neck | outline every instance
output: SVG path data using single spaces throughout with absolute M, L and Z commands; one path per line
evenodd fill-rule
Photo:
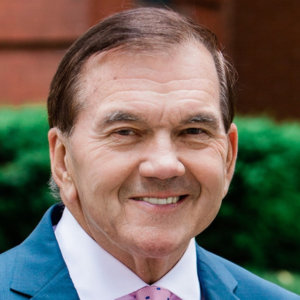
M 146 283 L 148 284 L 152 284 L 159 280 L 171 270 L 177 263 L 181 258 L 185 252 L 187 248 L 188 244 L 170 253 L 159 255 L 155 257 L 143 254 L 143 255 L 126 251 L 117 247 L 112 247 L 104 242 L 97 240 L 95 241 L 105 250 L 125 265 Z
M 186 249 L 183 249 L 183 251 L 160 258 L 151 258 L 135 256 L 125 263 L 128 268 L 129 268 L 138 276 L 145 282 L 149 284 L 152 284 L 156 282 L 169 272 L 176 264 L 180 259 L 184 253 Z
M 159 280 L 173 268 L 181 258 L 187 249 L 190 240 L 188 239 L 183 243 L 176 247 L 161 247 L 161 245 L 158 241 L 155 245 L 149 245 L 143 244 L 142 247 L 137 246 L 129 249 L 125 248 L 121 248 L 123 244 L 118 245 L 111 240 L 104 234 L 99 231 L 93 232 L 88 225 L 75 215 L 75 217 L 81 226 L 97 243 L 100 246 L 135 273 L 139 277 L 146 283 L 151 284 Z
M 126 266 L 131 270 L 146 283 L 152 284 L 160 279 L 172 269 L 182 257 L 188 247 L 189 241 L 178 249 L 176 249 L 171 252 L 167 252 L 158 253 L 154 256 L 151 251 L 144 252 L 140 251 L 129 251 L 126 249 L 120 248 L 114 244 L 107 241 L 107 239 L 95 238 L 95 241 L 105 250 Z

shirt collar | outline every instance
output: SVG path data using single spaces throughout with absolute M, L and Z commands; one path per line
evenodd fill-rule
M 102 299 L 112 300 L 133 292 L 147 285 L 144 281 L 123 264 L 99 246 L 80 226 L 66 207 L 63 215 L 55 229 L 55 235 L 72 280 L 81 300 L 98 300 L 100 294 Z M 185 253 L 178 263 L 163 277 L 153 285 L 159 286 L 168 289 L 181 298 L 185 300 L 192 299 L 200 299 L 200 289 L 197 271 L 196 254 L 195 241 L 192 239 Z

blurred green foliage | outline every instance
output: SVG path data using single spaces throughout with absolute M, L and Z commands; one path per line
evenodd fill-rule
M 197 237 L 199 244 L 216 253 L 245 266 L 250 266 L 259 268 L 300 270 L 300 221 L 300 124 L 276 124 L 266 118 L 236 118 L 239 130 L 239 152 L 236 172 L 229 193 L 224 200 L 220 213 L 211 226 L 203 233 Z M 47 184 L 50 174 L 47 135 L 48 126 L 45 108 L 38 106 L 15 109 L 5 108 L 0 109 L 0 252 L 5 250 L 21 242 L 32 230 L 36 225 L 44 212 L 55 201 L 48 190 Z
M 47 184 L 50 174 L 47 135 L 48 128 L 46 110 L 40 106 L 34 107 L 24 107 L 20 109 L 4 108 L 0 109 L 0 252 L 21 242 L 32 230 L 36 226 L 44 211 L 54 202 L 48 190 Z
M 300 295 L 300 273 L 293 273 L 286 270 L 272 271 L 260 270 L 251 268 L 248 270 L 263 278 L 274 283 L 283 287 L 299 295 Z
M 219 215 L 210 227 L 197 238 L 199 244 L 229 259 L 245 266 L 255 266 L 268 269 L 279 269 L 300 270 L 300 164 L 300 124 L 283 124 L 279 125 L 266 118 L 236 118 L 236 123 L 239 129 L 239 152 L 236 170 L 230 190 L 223 202 Z

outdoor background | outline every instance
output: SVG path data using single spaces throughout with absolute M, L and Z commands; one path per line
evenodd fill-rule
M 300 0 L 178 0 L 161 1 L 89 0 L 0 0 L 0 252 L 18 244 L 31 232 L 47 208 L 55 202 L 48 191 L 47 182 L 50 175 L 46 134 L 48 129 L 45 105 L 50 82 L 60 60 L 71 43 L 91 26 L 111 13 L 137 6 L 166 6 L 187 15 L 211 29 L 218 35 L 221 44 L 237 69 L 239 76 L 237 99 L 237 123 L 240 131 L 239 154 L 236 174 L 229 194 L 225 199 L 219 215 L 213 224 L 197 238 L 199 244 L 212 251 L 240 264 L 258 274 L 300 294 L 300 103 Z

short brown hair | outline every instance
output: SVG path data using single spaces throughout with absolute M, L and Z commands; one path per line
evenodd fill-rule
M 105 19 L 90 29 L 81 37 L 73 43 L 62 60 L 54 77 L 51 84 L 48 100 L 48 117 L 50 127 L 58 127 L 63 133 L 70 134 L 75 123 L 77 115 L 81 107 L 81 103 L 75 99 L 79 88 L 80 73 L 85 62 L 94 54 L 113 49 L 124 49 L 128 50 L 133 49 L 147 51 L 158 49 L 162 50 L 173 47 L 184 42 L 195 41 L 204 45 L 210 52 L 214 60 L 220 84 L 220 103 L 225 130 L 228 130 L 233 119 L 234 115 L 233 89 L 235 73 L 231 66 L 226 60 L 219 48 L 216 36 L 212 32 L 175 12 L 170 10 L 158 8 L 151 8 L 139 8 L 121 12 L 113 15 Z

